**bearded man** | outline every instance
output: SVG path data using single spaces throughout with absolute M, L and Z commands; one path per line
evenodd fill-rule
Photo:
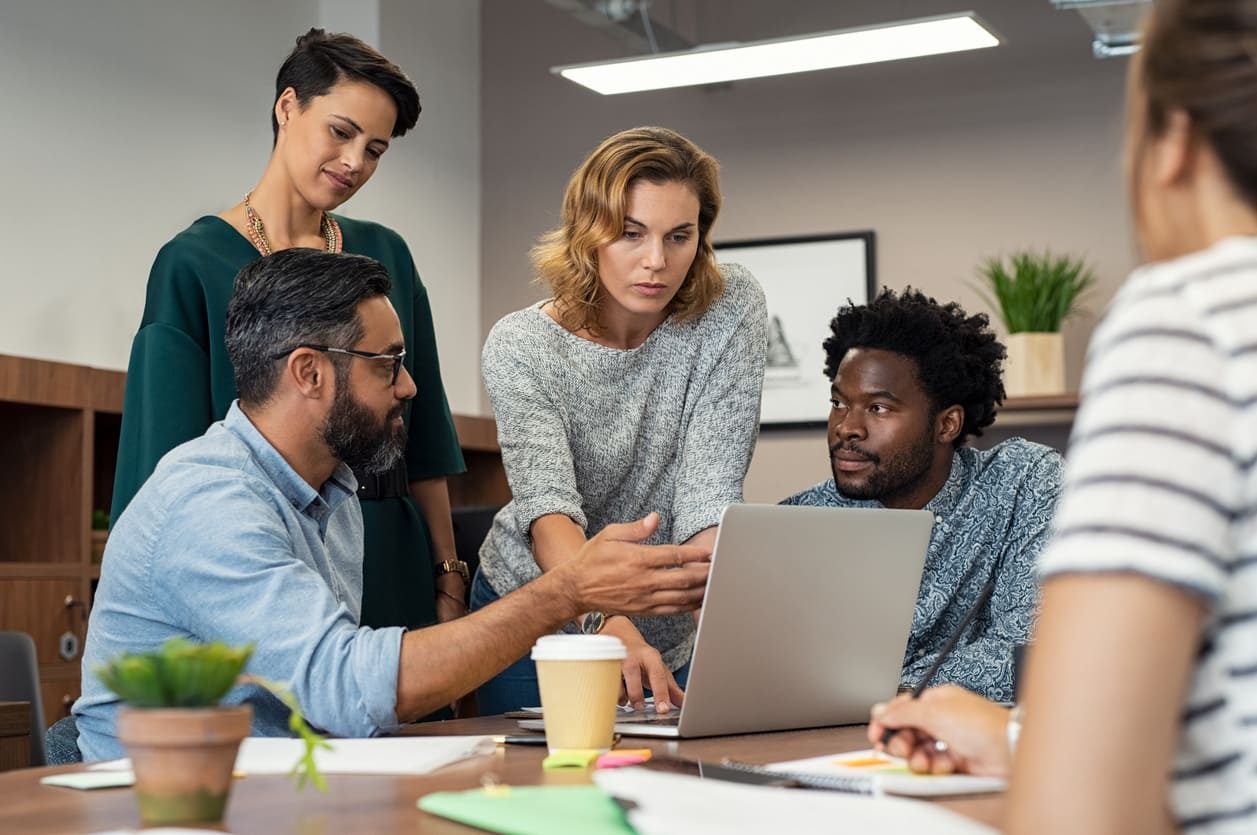
M 166 455 L 114 525 L 104 555 L 83 658 L 83 694 L 74 707 L 80 752 L 87 761 L 123 756 L 115 729 L 118 700 L 96 677 L 95 668 L 120 653 L 153 650 L 172 637 L 255 645 L 248 671 L 269 679 L 287 681 L 311 725 L 336 736 L 359 737 L 388 732 L 466 694 L 527 652 L 535 640 L 589 611 L 659 615 L 690 611 L 701 603 L 710 550 L 696 546 L 640 546 L 656 527 L 657 516 L 606 528 L 569 561 L 470 616 L 418 630 L 361 627 L 363 529 L 354 472 L 387 472 L 404 452 L 403 411 L 417 389 L 406 368 L 402 328 L 388 297 L 391 281 L 383 265 L 361 256 L 292 248 L 259 259 L 239 272 L 228 309 L 225 336 L 239 394 L 224 420 Z M 288 735 L 288 709 L 259 686 L 238 686 L 223 701 L 252 704 L 254 736 Z

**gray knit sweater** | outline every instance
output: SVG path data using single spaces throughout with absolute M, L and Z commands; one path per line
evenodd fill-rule
M 608 524 L 636 520 L 656 510 L 662 519 L 651 543 L 679 543 L 717 523 L 724 506 L 739 501 L 757 434 L 767 341 L 765 299 L 752 274 L 738 265 L 722 265 L 727 289 L 704 314 L 681 323 L 667 318 L 637 349 L 611 349 L 570 333 L 536 305 L 505 316 L 491 330 L 482 354 L 483 377 L 497 418 L 499 440 L 513 500 L 498 513 L 481 551 L 481 566 L 490 585 L 502 595 L 539 576 L 528 533 L 535 519 L 554 512 L 568 516 L 592 536 Z M 690 659 L 694 627 L 691 615 L 633 619 L 645 639 L 661 652 L 669 669 L 678 669 Z

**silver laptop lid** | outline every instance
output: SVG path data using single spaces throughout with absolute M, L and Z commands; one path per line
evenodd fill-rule
M 848 509 L 743 504 L 728 506 L 720 523 L 678 734 L 686 737 L 863 723 L 874 703 L 892 698 L 896 692 L 933 524 L 933 514 L 922 510 Z

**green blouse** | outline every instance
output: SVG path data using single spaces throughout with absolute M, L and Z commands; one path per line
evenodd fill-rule
M 259 256 L 249 241 L 221 218 L 206 215 L 161 248 L 150 273 L 144 314 L 130 354 L 111 516 L 115 521 L 167 451 L 202 434 L 211 423 L 223 419 L 237 394 L 224 340 L 226 310 L 237 271 Z M 407 415 L 408 443 L 405 463 L 411 481 L 460 473 L 465 468 L 442 383 L 428 298 L 402 237 L 379 224 L 338 217 L 346 252 L 370 256 L 386 266 L 394 284 L 390 298 L 402 324 L 407 349 L 406 366 L 419 389 Z M 430 537 L 423 516 L 409 496 L 362 501 L 365 532 L 361 625 L 419 627 L 435 622 L 435 595 Z

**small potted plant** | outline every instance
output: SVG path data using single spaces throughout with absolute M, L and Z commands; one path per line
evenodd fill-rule
M 147 825 L 173 825 L 222 821 L 231 787 L 233 769 L 239 745 L 250 732 L 252 712 L 250 705 L 218 705 L 219 701 L 237 683 L 255 684 L 269 689 L 291 709 L 290 728 L 306 741 L 305 754 L 293 769 L 300 787 L 308 778 L 322 791 L 327 787 L 314 762 L 313 750 L 328 744 L 310 730 L 303 719 L 294 698 L 286 688 L 258 677 L 240 675 L 252 652 L 252 646 L 229 647 L 222 643 L 198 644 L 174 637 L 154 652 L 123 654 L 95 670 L 101 681 L 126 704 L 118 712 L 117 735 L 130 756 L 135 777 L 135 791 L 142 821 Z
M 1080 299 L 1095 282 L 1094 274 L 1081 258 L 1023 251 L 1004 258 L 987 258 L 978 267 L 979 283 L 978 290 L 986 302 L 996 310 L 1008 333 L 1004 380 L 1007 395 L 1011 397 L 1055 395 L 1065 393 L 1063 322 L 1077 312 Z

